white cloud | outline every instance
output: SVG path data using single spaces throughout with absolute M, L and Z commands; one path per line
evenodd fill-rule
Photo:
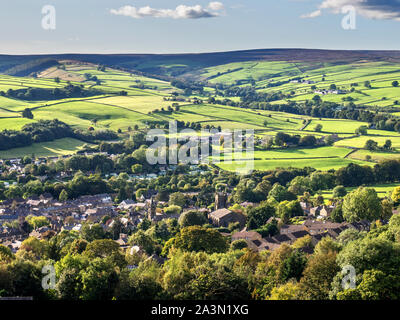
M 400 21 L 400 0 L 323 0 L 321 4 L 318 7 L 319 11 L 324 10 L 328 10 L 335 14 L 342 14 L 342 8 L 346 6 L 353 6 L 358 14 L 367 18 L 374 19 L 384 19 L 395 20 Z M 307 16 L 306 14 L 301 17 Z M 314 12 L 315 14 L 318 10 Z M 313 17 L 309 16 L 311 18 Z
M 224 6 L 223 3 L 219 2 L 210 2 L 208 6 L 209 9 L 215 11 L 217 11 L 224 10 Z
M 119 15 L 126 16 L 138 19 L 147 17 L 162 18 L 185 19 L 195 19 L 217 17 L 221 15 L 220 11 L 224 9 L 224 5 L 220 2 L 210 2 L 207 8 L 204 8 L 200 5 L 191 6 L 181 5 L 178 6 L 174 9 L 156 9 L 149 6 L 138 8 L 131 6 L 127 5 L 119 8 L 120 9 L 111 9 L 110 12 L 115 15 Z
M 322 15 L 322 11 L 321 10 L 317 10 L 312 12 L 311 13 L 302 15 L 301 18 L 314 18 Z

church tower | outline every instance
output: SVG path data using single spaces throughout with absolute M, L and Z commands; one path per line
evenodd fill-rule
M 226 207 L 227 198 L 227 194 L 224 192 L 217 192 L 215 196 L 215 210 L 218 210 Z
M 152 196 L 150 200 L 150 205 L 148 209 L 148 220 L 153 221 L 156 215 L 156 202 L 154 201 L 154 197 Z

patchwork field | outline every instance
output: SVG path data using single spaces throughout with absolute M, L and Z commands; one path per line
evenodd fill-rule
M 339 146 L 338 147 L 342 146 L 356 148 L 364 148 L 365 144 L 368 140 L 373 140 L 377 142 L 379 146 L 382 146 L 389 138 L 392 142 L 392 146 L 395 148 L 399 148 L 400 146 L 400 137 L 382 136 L 358 136 L 360 137 L 356 137 L 348 139 L 344 139 L 339 141 L 335 143 L 335 146 Z
M 311 100 L 315 94 L 316 89 L 327 90 L 333 83 L 340 89 L 348 92 L 345 94 L 328 94 L 320 97 L 325 101 L 342 103 L 344 98 L 351 98 L 355 104 L 385 107 L 394 106 L 396 101 L 400 100 L 400 87 L 394 88 L 391 82 L 400 80 L 400 64 L 385 62 L 379 62 L 359 61 L 348 64 L 340 63 L 314 63 L 275 61 L 267 62 L 241 62 L 228 64 L 205 69 L 206 73 L 198 74 L 198 78 L 207 79 L 212 83 L 237 84 L 247 85 L 254 80 L 256 89 L 262 92 L 270 93 L 279 92 L 291 95 L 286 101 L 300 101 Z M 299 78 L 313 83 L 300 82 L 296 83 L 290 81 L 295 78 Z M 371 89 L 364 86 L 365 81 L 371 82 Z M 276 101 L 273 103 L 282 103 L 282 101 Z M 315 85 L 317 89 L 310 88 Z M 354 91 L 350 92 L 353 87 Z
M 317 125 L 321 125 L 323 127 L 322 128 L 321 132 L 326 133 L 341 133 L 354 134 L 356 129 L 360 127 L 361 126 L 368 126 L 368 123 L 361 122 L 357 121 L 347 120 L 333 120 L 326 119 L 322 120 L 312 120 L 309 125 L 305 128 L 305 131 L 314 131 L 314 130 Z
M 21 158 L 27 155 L 29 156 L 33 155 L 36 157 L 41 157 L 60 156 L 69 155 L 73 154 L 82 149 L 82 148 L 86 143 L 75 139 L 69 138 L 64 138 L 49 142 L 36 143 L 31 146 L 20 148 L 16 148 L 5 151 L 0 151 L 0 158 L 5 159 L 17 158 Z
M 347 165 L 350 163 L 356 163 L 362 165 L 366 164 L 368 165 L 372 165 L 371 163 L 360 161 L 354 161 L 341 158 L 321 158 L 317 159 L 295 159 L 287 160 L 283 159 L 269 160 L 254 160 L 254 167 L 247 161 L 235 161 L 231 163 L 227 163 L 221 162 L 218 166 L 223 169 L 228 171 L 243 172 L 247 167 L 247 169 L 251 168 L 255 170 L 272 170 L 276 168 L 300 168 L 309 167 L 325 171 L 332 169 L 338 169 Z
M 347 159 L 346 156 L 352 151 L 346 148 L 328 147 L 321 147 L 321 148 L 277 150 L 261 151 L 255 151 L 254 155 L 249 155 L 244 152 L 240 154 L 228 154 L 222 155 L 219 158 L 221 162 L 216 164 L 224 170 L 236 171 L 243 167 L 252 166 L 251 162 L 254 163 L 254 170 L 271 170 L 278 167 L 283 168 L 291 167 L 295 168 L 312 167 L 321 170 L 337 169 L 353 162 L 362 165 L 374 165 L 370 162 L 360 161 L 356 159 Z M 215 157 L 211 157 L 211 159 L 216 159 Z M 231 161 L 226 160 L 231 159 Z
M 204 87 L 203 93 L 184 96 L 184 90 L 172 86 L 170 82 L 138 72 L 128 72 L 121 69 L 103 67 L 93 63 L 82 63 L 72 60 L 59 60 L 60 65 L 38 72 L 37 78 L 0 75 L 0 91 L 5 91 L 0 97 L 0 130 L 20 130 L 23 125 L 42 119 L 59 119 L 75 128 L 86 129 L 90 128 L 117 130 L 126 135 L 129 128 L 136 126 L 143 131 L 151 123 L 160 123 L 175 120 L 223 129 L 253 129 L 257 138 L 273 137 L 279 132 L 302 136 L 313 135 L 319 139 L 335 133 L 339 139 L 334 146 L 309 149 L 293 148 L 281 150 L 255 151 L 254 169 L 267 170 L 277 167 L 312 167 L 323 170 L 336 169 L 351 163 L 372 165 L 379 160 L 398 157 L 397 149 L 400 145 L 400 133 L 381 130 L 368 130 L 368 136 L 355 136 L 356 129 L 368 123 L 353 120 L 323 119 L 282 112 L 250 109 L 205 103 L 209 97 L 225 99 L 213 84 L 233 85 L 239 87 L 252 86 L 259 92 L 274 93 L 279 92 L 288 95 L 287 99 L 270 103 L 285 103 L 289 100 L 304 101 L 313 97 L 315 88 L 327 89 L 333 84 L 349 93 L 341 95 L 328 94 L 320 97 L 324 100 L 343 103 L 343 97 L 353 97 L 356 104 L 370 104 L 382 107 L 393 106 L 400 95 L 400 89 L 392 86 L 393 81 L 400 78 L 400 64 L 385 62 L 366 62 L 338 63 L 271 61 L 246 61 L 203 67 L 190 61 L 191 73 L 182 73 L 181 79 L 204 80 L 212 85 Z M 100 95 L 78 98 L 69 98 L 47 101 L 30 101 L 7 97 L 6 91 L 10 89 L 47 88 L 53 89 L 65 87 L 69 82 L 88 90 L 94 88 L 102 91 Z M 62 154 L 76 151 L 80 145 L 78 141 L 60 140 L 53 146 L 34 146 L 13 152 L 12 155 L 25 153 L 46 154 Z M 162 63 L 156 59 L 152 62 L 138 62 L 136 67 L 149 70 L 157 64 L 156 70 L 169 74 L 188 67 L 189 61 Z M 381 147 L 389 138 L 395 150 L 382 152 L 364 150 L 365 142 L 369 139 L 376 140 Z M 221 163 L 219 167 L 229 170 L 244 164 L 242 155 L 235 154 L 238 160 L 234 163 Z M 29 107 L 34 115 L 33 119 L 22 118 L 22 111 Z M 371 89 L 364 86 L 364 81 L 370 81 Z M 229 97 L 240 104 L 240 97 Z M 178 95 L 180 99 L 176 102 L 169 100 Z M 193 103 L 197 99 L 202 99 L 204 103 Z M 308 80 L 295 83 L 292 79 Z M 322 129 L 317 132 L 316 125 L 321 125 Z M 174 107 L 179 104 L 179 111 Z
M 365 160 L 369 156 L 372 162 L 373 161 L 378 161 L 388 159 L 400 159 L 400 153 L 390 152 L 373 152 L 366 150 L 357 150 L 357 151 L 349 155 L 349 159 Z
M 367 186 L 367 187 L 375 189 L 375 190 L 380 198 L 382 198 L 387 197 L 389 193 L 393 191 L 393 189 L 399 186 L 400 186 L 400 184 L 396 183 L 392 183 L 394 184 L 379 184 Z M 327 201 L 333 198 L 333 190 L 325 190 L 321 193 L 325 200 Z M 347 190 L 345 191 L 350 192 L 357 189 L 353 187 L 349 187 L 345 189 Z

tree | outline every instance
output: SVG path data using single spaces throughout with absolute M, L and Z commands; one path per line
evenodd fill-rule
M 324 204 L 325 202 L 324 197 L 320 194 L 316 196 L 313 202 L 313 205 L 316 206 L 320 206 Z
M 315 95 L 312 99 L 316 105 L 319 105 L 322 101 L 321 97 L 319 95 Z
M 103 228 L 100 224 L 96 224 L 90 225 L 88 223 L 84 223 L 80 231 L 82 238 L 90 242 L 94 241 L 95 240 L 103 239 L 105 237 L 105 233 Z
M 392 86 L 394 87 L 398 87 L 399 86 L 399 82 L 396 80 L 392 82 Z
M 377 149 L 378 147 L 378 143 L 375 141 L 371 139 L 370 139 L 366 141 L 364 148 L 368 150 L 373 151 Z
M 1 244 L 0 245 L 0 263 L 3 262 L 7 262 L 7 263 L 14 259 L 14 256 L 10 248 L 7 247 Z
M 336 252 L 330 251 L 325 253 L 314 254 L 308 261 L 301 280 L 300 279 L 301 298 L 309 300 L 328 300 L 332 281 L 335 276 L 340 270 L 336 262 Z
M 69 248 L 68 252 L 73 255 L 78 254 L 82 254 L 80 253 L 84 252 L 87 247 L 88 243 L 86 240 L 82 239 L 74 239 Z
M 236 240 L 231 243 L 231 250 L 240 250 L 248 247 L 248 245 L 246 241 L 247 240 L 241 239 L 240 240 Z
M 165 214 L 170 215 L 175 215 L 181 213 L 182 209 L 180 206 L 174 205 L 169 205 L 171 206 L 167 207 L 163 210 Z
M 301 207 L 299 202 L 295 200 L 290 202 L 286 200 L 280 203 L 279 204 L 277 210 L 277 214 L 283 221 L 285 223 L 289 222 L 289 219 L 296 216 L 300 216 L 304 215 L 304 212 Z
M 275 145 L 279 146 L 283 146 L 285 143 L 289 142 L 290 138 L 290 135 L 287 134 L 282 132 L 278 132 L 275 137 L 274 141 Z
M 7 270 L 11 276 L 11 289 L 10 296 L 32 296 L 39 300 L 45 297 L 41 284 L 43 276 L 40 267 L 32 262 L 21 259 L 16 259 L 9 264 Z
M 129 240 L 129 242 L 133 245 L 134 245 L 138 246 L 148 254 L 150 255 L 154 252 L 156 243 L 155 242 L 151 236 L 150 236 L 142 230 L 139 230 L 131 236 Z
M 268 198 L 274 198 L 276 201 L 281 202 L 287 200 L 289 201 L 297 199 L 296 198 L 296 196 L 291 192 L 290 192 L 284 187 L 278 183 L 275 183 L 268 195 Z
M 331 211 L 330 220 L 337 223 L 342 223 L 344 221 L 342 208 L 342 204 L 336 206 L 332 212 Z
M 143 172 L 143 166 L 140 164 L 136 164 L 132 165 L 131 169 L 134 174 L 138 174 Z
M 392 146 L 392 142 L 389 138 L 388 140 L 386 140 L 384 145 L 383 148 L 387 150 L 391 150 Z
M 113 297 L 115 289 L 118 283 L 118 275 L 113 265 L 109 260 L 98 258 L 93 259 L 87 268 L 81 272 L 82 286 L 82 293 L 81 298 L 84 300 L 111 300 Z
M 273 288 L 271 292 L 271 295 L 266 299 L 269 300 L 297 300 L 299 299 L 301 287 L 300 286 L 296 281 L 290 281 L 278 287 Z
M 207 218 L 201 213 L 197 211 L 193 210 L 185 212 L 179 217 L 179 224 L 182 228 L 196 225 L 201 226 L 208 222 Z
M 130 272 L 125 272 L 121 273 L 120 280 L 117 290 L 117 300 L 155 300 L 162 297 L 163 293 L 163 289 L 159 280 L 159 276 L 162 271 L 157 262 L 152 259 L 150 259 L 139 263 L 138 267 Z
M 101 258 L 105 258 L 109 257 L 112 262 L 116 265 L 123 267 L 125 263 L 124 257 L 121 253 L 119 249 L 119 244 L 113 240 L 109 239 L 103 239 L 99 240 L 95 240 L 91 242 L 87 245 L 85 251 L 82 253 L 90 259 Z
M 349 294 L 355 295 L 361 300 L 400 300 L 400 277 L 397 275 L 387 274 L 381 271 L 377 270 L 366 270 L 363 275 L 361 283 L 357 287 L 356 289 L 352 289 L 356 292 L 349 292 L 350 289 L 338 293 L 338 300 L 345 299 L 349 299 Z
M 299 141 L 299 145 L 302 146 L 311 147 L 316 145 L 317 141 L 316 137 L 312 135 L 308 135 L 301 137 Z
M 329 236 L 327 236 L 323 238 L 317 244 L 314 249 L 314 256 L 327 254 L 330 252 L 338 253 L 342 249 L 342 245 L 340 243 L 335 240 L 334 240 Z
M 26 220 L 33 229 L 36 229 L 44 226 L 48 226 L 50 224 L 48 220 L 45 216 L 32 216 L 30 215 L 26 217 Z
M 364 220 L 374 221 L 380 218 L 382 214 L 382 205 L 378 196 L 374 189 L 370 188 L 359 187 L 359 188 L 350 193 L 344 197 L 342 211 L 343 209 L 343 217 L 346 221 L 350 222 L 354 222 Z
M 341 198 L 345 196 L 346 196 L 347 192 L 345 187 L 340 185 L 338 186 L 336 186 L 333 190 L 333 198 Z
M 288 280 L 293 279 L 299 281 L 306 265 L 307 259 L 304 253 L 297 249 L 293 248 L 284 242 L 275 250 L 270 254 L 267 261 L 258 264 L 255 274 L 255 280 L 257 284 L 256 290 L 257 296 L 266 298 L 270 295 L 273 288 L 286 283 Z
M 198 226 L 191 226 L 182 229 L 176 236 L 174 243 L 174 247 L 187 251 L 197 251 L 195 252 L 203 251 L 210 254 L 213 253 L 218 253 L 227 252 L 228 246 L 226 239 L 218 231 L 213 229 L 205 228 Z
M 314 129 L 316 132 L 321 132 L 323 127 L 321 124 L 317 124 Z
M 361 126 L 355 130 L 355 133 L 358 135 L 366 135 L 368 134 L 368 130 L 367 126 Z
M 69 197 L 68 194 L 68 192 L 64 189 L 63 189 L 60 194 L 59 196 L 59 200 L 65 202 L 63 201 L 67 201 Z
M 34 117 L 33 113 L 32 113 L 31 109 L 27 108 L 25 108 L 22 113 L 22 117 L 30 119 L 33 119 Z
M 387 221 L 392 217 L 393 213 L 393 203 L 388 200 L 389 199 L 384 199 L 382 202 L 382 214 L 381 219 L 383 220 L 387 220 Z
M 222 260 L 216 261 L 209 256 L 202 252 L 197 253 L 193 252 L 188 252 L 176 251 L 164 265 L 163 270 L 162 284 L 165 291 L 170 299 L 209 300 L 227 300 L 250 299 L 250 294 L 246 277 L 236 274 L 232 269 L 232 265 Z
M 392 201 L 397 204 L 398 203 L 400 202 L 400 186 L 395 188 L 394 189 L 392 193 L 391 196 Z
M 177 193 L 172 193 L 169 198 L 169 204 L 172 205 L 176 205 L 182 207 L 180 208 L 184 208 L 186 205 L 187 200 L 185 195 L 184 194 L 180 192 L 175 192 Z
M 297 176 L 290 182 L 288 190 L 289 191 L 296 195 L 302 195 L 307 192 L 312 192 L 311 181 L 310 177 Z
M 381 280 L 389 275 L 396 277 L 389 280 L 397 285 L 399 276 L 398 267 L 400 252 L 400 247 L 395 243 L 391 241 L 379 238 L 372 238 L 368 236 L 349 241 L 337 255 L 337 262 L 340 268 L 349 265 L 354 267 L 357 275 L 367 275 L 367 279 L 362 287 L 366 295 L 368 291 L 374 293 L 374 286 L 378 292 L 395 292 L 389 288 L 392 286 L 387 282 Z M 355 290 L 351 291 L 347 290 L 343 291 L 341 282 L 344 275 L 339 272 L 332 282 L 332 288 L 331 297 L 340 299 L 349 298 L 349 294 L 359 299 L 361 298 L 361 293 L 358 286 Z M 369 270 L 381 271 L 379 273 L 373 272 L 371 274 Z M 387 257 L 384 259 L 381 257 Z M 377 282 L 380 282 L 380 286 Z
M 331 135 L 327 135 L 329 136 L 325 136 L 324 141 L 326 145 L 333 145 L 335 141 L 334 137 Z
M 255 229 L 260 228 L 264 225 L 266 224 L 268 219 L 275 215 L 275 208 L 269 205 L 261 205 L 257 207 L 254 207 L 256 208 L 250 207 L 247 211 L 247 225 L 249 229 Z

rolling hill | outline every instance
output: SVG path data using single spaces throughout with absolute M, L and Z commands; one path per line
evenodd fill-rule
M 33 56 L 0 56 L 0 130 L 20 130 L 25 124 L 41 120 L 59 119 L 74 128 L 99 130 L 108 129 L 119 132 L 121 140 L 128 137 L 133 128 L 144 130 L 152 125 L 163 125 L 174 119 L 187 124 L 224 129 L 253 129 L 259 139 L 276 136 L 278 132 L 301 136 L 313 135 L 319 139 L 335 134 L 339 139 L 331 149 L 316 148 L 311 156 L 304 156 L 301 149 L 284 150 L 278 154 L 265 150 L 256 156 L 255 167 L 265 171 L 275 167 L 293 166 L 297 167 L 310 166 L 326 170 L 339 168 L 353 162 L 370 165 L 384 157 L 397 158 L 400 145 L 400 134 L 393 131 L 370 129 L 367 136 L 357 137 L 354 131 L 361 126 L 369 126 L 368 122 L 351 119 L 333 119 L 287 112 L 241 106 L 244 96 L 232 94 L 231 90 L 249 90 L 252 94 L 276 97 L 268 101 L 271 106 L 305 104 L 320 95 L 321 101 L 388 114 L 396 120 L 399 113 L 400 88 L 392 84 L 400 79 L 400 51 L 342 51 L 291 49 L 270 49 L 212 53 L 163 55 L 143 54 L 89 55 L 74 54 Z M 93 93 L 86 96 L 57 98 L 56 93 L 71 85 Z M 382 145 L 390 138 L 393 147 L 392 151 L 378 152 L 364 149 L 365 142 L 371 138 Z M 50 145 L 51 154 L 71 152 L 79 147 L 79 141 L 63 146 L 63 140 Z M 51 99 L 33 99 L 35 89 L 48 90 L 52 95 Z M 28 108 L 32 111 L 33 119 L 23 118 L 23 111 Z M 187 89 L 192 83 L 200 83 L 202 90 Z M 48 147 L 42 145 L 26 149 L 26 153 Z M 21 155 L 25 149 L 19 149 L 6 155 Z M 183 88 L 176 84 L 176 80 L 184 83 Z M 212 98 L 221 102 L 210 102 Z M 233 165 L 223 167 L 230 170 Z M 323 129 L 315 130 L 320 125 Z

